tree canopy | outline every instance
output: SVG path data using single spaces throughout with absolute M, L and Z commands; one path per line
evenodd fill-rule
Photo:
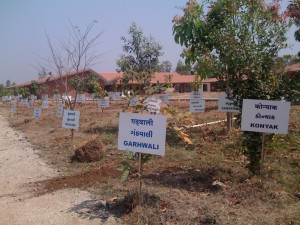
M 149 85 L 154 72 L 159 71 L 159 56 L 163 56 L 162 47 L 153 37 L 146 37 L 143 32 L 141 28 L 138 28 L 134 22 L 130 27 L 128 31 L 129 38 L 123 37 L 120 38 L 124 43 L 123 50 L 126 54 L 121 55 L 117 61 L 117 65 L 120 71 L 124 72 L 123 82 L 127 83 L 130 81 L 137 81 L 138 84 L 143 85 Z
M 280 14 L 280 8 L 279 1 L 274 1 L 269 4 L 263 0 L 258 1 L 240 0 L 205 0 L 200 4 L 195 0 L 189 0 L 183 10 L 184 15 L 174 17 L 173 22 L 173 29 L 175 41 L 186 48 L 181 55 L 186 58 L 186 62 L 198 64 L 197 76 L 202 79 L 214 73 L 222 81 L 227 92 L 238 107 L 242 108 L 243 99 L 269 99 L 278 100 L 284 95 L 283 74 L 276 62 L 276 58 L 280 50 L 286 47 L 286 32 L 291 25 L 288 20 L 285 14 Z M 251 132 L 244 132 L 246 152 L 250 162 L 249 167 L 252 172 L 259 172 L 260 147 L 261 141 L 259 133 Z

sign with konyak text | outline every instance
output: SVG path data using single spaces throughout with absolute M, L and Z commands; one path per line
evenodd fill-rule
M 120 112 L 119 123 L 118 146 L 118 149 L 123 150 L 127 150 L 135 152 L 146 153 L 157 155 L 164 155 L 165 153 L 166 124 L 167 117 L 163 115 L 142 114 L 132 113 L 128 113 Z
M 248 131 L 261 132 L 281 134 L 288 134 L 288 128 L 290 108 L 290 102 L 279 101 L 259 100 L 244 99 L 243 102 L 242 117 L 241 126 L 241 130 Z
M 63 128 L 72 129 L 78 129 L 79 127 L 79 125 L 80 111 L 66 110 L 64 110 L 63 118 L 62 122 L 62 126 Z

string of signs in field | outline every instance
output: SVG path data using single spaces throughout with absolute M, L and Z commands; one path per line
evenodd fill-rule
M 288 127 L 290 108 L 290 103 L 283 101 L 258 100 L 244 99 L 243 102 L 241 126 L 241 130 L 248 131 L 286 134 L 288 131 Z M 62 127 L 69 129 L 78 129 L 79 126 L 80 112 L 72 110 L 64 110 L 64 104 L 59 102 L 55 115 L 60 118 L 62 118 Z M 162 102 L 169 104 L 169 94 L 158 94 L 149 97 L 144 100 L 146 111 L 151 114 L 159 114 L 160 112 Z M 17 103 L 18 103 L 29 108 L 33 106 L 35 100 L 37 100 L 37 96 L 32 95 L 28 98 L 24 98 L 20 95 L 16 96 L 2 96 L 3 103 L 11 102 L 11 111 L 15 113 L 17 110 Z M 190 112 L 205 112 L 205 102 L 202 91 L 190 92 Z M 218 110 L 222 112 L 239 112 L 239 108 L 235 106 L 233 101 L 228 99 L 226 93 L 221 93 L 218 98 Z M 109 92 L 109 98 L 98 99 L 98 108 L 108 108 L 110 105 L 110 100 L 115 101 L 119 100 L 123 97 L 120 92 Z M 33 118 L 41 118 L 42 109 L 49 108 L 48 94 L 43 94 L 41 100 L 41 107 L 34 108 L 33 113 Z M 129 103 L 128 105 L 132 107 L 139 103 L 140 99 L 136 96 L 129 99 Z M 148 134 L 146 130 L 136 130 L 132 135 L 135 137 L 143 137 L 143 135 L 138 135 L 136 134 Z M 85 102 L 86 98 L 84 94 L 77 94 L 77 102 Z M 63 96 L 54 93 L 53 100 L 61 100 Z M 94 99 L 94 95 L 90 95 L 90 99 Z M 147 135 L 144 138 L 149 138 Z M 161 127 L 158 129 L 165 129 Z

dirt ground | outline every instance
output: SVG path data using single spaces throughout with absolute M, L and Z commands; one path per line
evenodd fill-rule
M 80 128 L 75 131 L 74 140 L 70 139 L 71 131 L 61 128 L 61 119 L 54 116 L 56 109 L 56 103 L 52 102 L 49 109 L 43 109 L 41 119 L 32 119 L 33 110 L 19 105 L 17 113 L 11 113 L 9 108 L 0 107 L 0 112 L 14 129 L 7 128 L 12 133 L 1 135 L 1 146 L 10 136 L 21 135 L 5 146 L 26 142 L 33 149 L 28 156 L 16 150 L 20 156 L 9 157 L 12 153 L 1 149 L 0 154 L 9 154 L 1 156 L 1 174 L 3 168 L 14 170 L 15 158 L 20 162 L 32 159 L 12 176 L 3 176 L 3 181 L 9 180 L 15 187 L 1 187 L 0 205 L 8 205 L 8 209 L 0 209 L 0 218 L 7 213 L 7 219 L 13 218 L 14 207 L 20 218 L 11 224 L 29 224 L 33 221 L 41 222 L 41 217 L 31 221 L 25 218 L 31 212 L 43 216 L 42 210 L 50 213 L 57 195 L 59 200 L 53 209 L 53 224 L 91 224 L 95 223 L 122 224 L 291 224 L 300 224 L 300 147 L 300 133 L 299 106 L 292 106 L 290 125 L 291 132 L 288 136 L 280 135 L 272 136 L 272 142 L 266 146 L 267 157 L 264 172 L 259 176 L 251 176 L 245 167 L 247 163 L 241 145 L 240 130 L 236 128 L 227 133 L 224 121 L 207 127 L 186 128 L 201 123 L 224 120 L 227 115 L 217 111 L 217 102 L 206 102 L 206 113 L 188 114 L 188 102 L 182 101 L 171 102 L 170 106 L 177 111 L 178 118 L 168 120 L 168 122 L 183 127 L 193 142 L 193 146 L 186 144 L 174 133 L 168 129 L 166 144 L 166 155 L 162 157 L 155 156 L 144 166 L 143 185 L 143 205 L 136 208 L 137 173 L 132 172 L 126 184 L 121 184 L 119 180 L 121 172 L 116 169 L 124 160 L 128 160 L 125 153 L 117 149 L 118 121 L 118 113 L 123 110 L 126 102 L 112 102 L 110 107 L 102 112 L 94 103 L 78 105 L 77 110 L 81 111 Z M 104 153 L 99 162 L 83 163 L 72 160 L 75 151 L 83 146 L 93 146 L 93 141 L 100 142 Z M 65 216 L 67 222 L 60 223 L 56 221 Z M 133 171 L 136 171 L 137 163 L 132 161 Z M 216 93 L 205 97 L 217 97 Z M 38 170 L 33 167 L 38 161 Z M 7 157 L 12 158 L 5 165 Z M 38 208 L 30 210 L 36 204 Z M 14 173 L 6 171 L 2 174 Z M 24 213 L 20 213 L 23 206 Z M 7 122 L 2 121 L 5 127 Z M 28 175 L 31 180 L 26 180 Z M 51 172 L 43 172 L 44 169 Z
M 35 192 L 42 183 L 38 181 L 53 179 L 61 180 L 59 173 L 55 169 L 48 166 L 37 154 L 38 151 L 31 145 L 21 133 L 10 128 L 4 117 L 0 115 L 0 172 L 0 224 L 25 224 L 88 224 L 102 224 L 101 219 L 97 218 L 85 218 L 86 204 L 90 202 L 96 203 L 97 201 L 91 198 L 91 193 L 77 189 L 69 189 L 64 182 L 60 182 L 60 187 L 48 194 L 44 193 L 36 196 Z M 110 217 L 104 224 L 118 224 L 114 217 Z M 74 188 L 80 187 L 78 184 L 71 187 Z M 33 185 L 34 183 L 39 185 Z

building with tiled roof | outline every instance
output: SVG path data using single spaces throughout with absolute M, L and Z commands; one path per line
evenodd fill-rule
M 86 70 L 82 71 L 78 75 L 75 72 L 71 73 L 60 74 L 54 75 L 50 75 L 46 77 L 35 80 L 39 85 L 44 85 L 48 87 L 48 93 L 51 97 L 56 89 L 60 93 L 64 93 L 67 86 L 68 94 L 74 96 L 76 91 L 68 84 L 69 81 L 77 76 L 87 77 L 91 74 L 97 74 L 99 77 L 99 83 L 104 90 L 109 91 L 116 91 L 116 88 L 118 88 L 119 80 L 125 75 L 121 72 L 102 72 L 98 73 L 91 69 Z M 166 83 L 166 77 L 171 77 L 170 81 L 177 92 L 191 92 L 191 85 L 195 80 L 195 75 L 181 75 L 175 72 L 158 72 L 153 75 L 151 80 L 151 84 L 155 86 L 158 82 L 162 85 Z M 216 91 L 217 87 L 218 79 L 214 78 L 202 80 L 203 90 L 206 91 Z M 14 87 L 27 87 L 30 89 L 31 82 L 27 82 L 15 85 Z M 137 82 L 131 82 L 131 85 L 137 85 Z

